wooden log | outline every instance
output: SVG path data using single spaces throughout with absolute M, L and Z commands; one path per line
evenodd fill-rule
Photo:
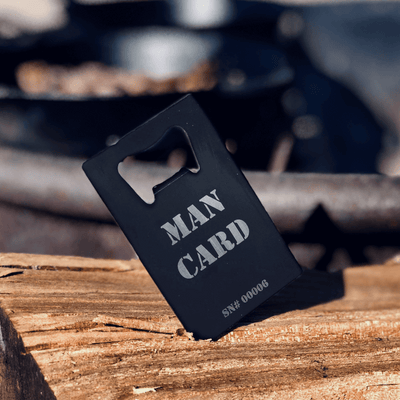
M 0 254 L 0 358 L 1 399 L 13 400 L 30 399 L 182 399 L 400 399 L 400 258 L 379 266 L 351 268 L 335 274 L 307 270 L 303 276 L 248 316 L 230 332 L 217 341 L 194 341 L 190 333 L 185 331 L 139 261 L 113 261 L 66 257 L 35 256 L 20 254 Z

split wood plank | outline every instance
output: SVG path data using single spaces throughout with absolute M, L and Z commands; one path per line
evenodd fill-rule
M 0 295 L 0 359 L 1 399 L 13 400 L 28 399 L 119 399 L 318 399 L 400 399 L 400 258 L 379 266 L 353 268 L 334 274 L 308 270 L 301 277 L 248 316 L 229 333 L 217 341 L 196 341 L 185 331 L 138 260 L 126 261 L 98 260 L 69 257 L 36 256 L 20 254 L 0 254 Z

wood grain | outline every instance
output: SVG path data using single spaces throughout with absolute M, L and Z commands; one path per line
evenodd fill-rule
M 0 254 L 0 263 L 7 267 L 0 268 L 0 355 L 1 399 L 230 399 L 400 399 L 400 260 L 396 259 L 382 266 L 352 268 L 336 274 L 308 271 L 299 279 L 252 313 L 229 333 L 217 341 L 194 341 L 190 333 L 185 332 L 176 317 L 138 261 L 113 261 L 66 257 L 37 256 L 18 254 Z

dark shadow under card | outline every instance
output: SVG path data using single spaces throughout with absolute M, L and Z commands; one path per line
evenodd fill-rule
M 145 267 L 186 330 L 193 333 L 196 339 L 215 339 L 301 274 L 302 271 L 241 171 L 236 166 L 214 128 L 193 97 L 188 95 L 126 135 L 117 143 L 84 163 L 83 169 L 104 202 L 134 248 Z M 162 142 L 163 135 L 172 128 L 184 131 L 189 139 L 199 167 L 197 174 L 185 168 L 154 189 L 155 201 L 151 204 L 144 202 L 118 173 L 118 166 L 127 156 L 145 152 Z
M 302 310 L 333 301 L 342 298 L 345 294 L 345 288 L 342 270 L 334 273 L 329 273 L 324 271 L 312 270 L 305 270 L 302 276 L 281 289 L 278 293 L 255 309 L 241 320 L 235 324 L 234 328 L 242 327 L 267 320 L 269 318 L 297 310 Z M 223 332 L 222 336 L 229 332 Z

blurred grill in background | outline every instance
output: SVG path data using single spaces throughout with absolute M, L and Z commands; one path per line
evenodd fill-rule
M 207 0 L 132 1 L 104 0 L 55 1 L 17 2 L 3 0 L 0 4 L 0 47 L 1 63 L 0 86 L 0 218 L 2 222 L 0 251 L 75 255 L 112 258 L 129 258 L 135 255 L 81 173 L 80 166 L 84 159 L 113 144 L 123 135 L 189 92 L 193 93 L 215 126 L 238 165 L 249 172 L 250 181 L 301 264 L 306 267 L 334 271 L 355 263 L 362 264 L 381 262 L 399 252 L 400 212 L 398 205 L 400 178 L 388 177 L 400 172 L 398 152 L 399 120 L 397 92 L 399 77 L 397 70 L 400 5 L 323 5 L 292 7 L 259 1 Z M 151 193 L 151 188 L 184 166 L 192 168 L 195 164 L 191 149 L 182 138 L 172 137 L 163 151 L 156 149 L 125 161 L 119 170 L 136 190 Z M 383 176 L 347 176 L 338 174 L 377 174 Z

